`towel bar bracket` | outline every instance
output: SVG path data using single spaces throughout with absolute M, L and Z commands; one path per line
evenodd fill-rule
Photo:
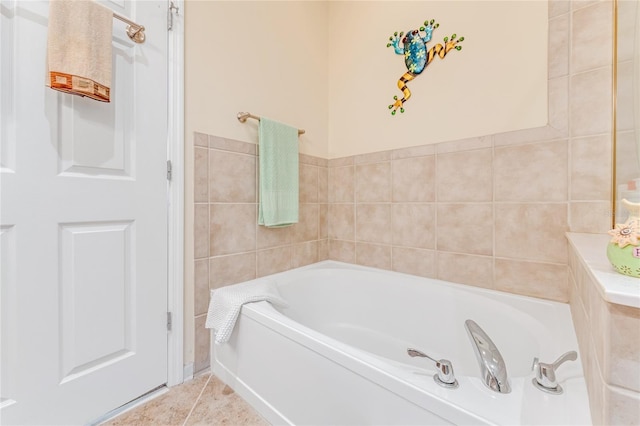
M 129 19 L 114 12 L 113 17 L 127 24 L 126 32 L 128 37 L 133 41 L 137 43 L 144 43 L 146 38 L 145 31 L 145 27 L 134 22 Z

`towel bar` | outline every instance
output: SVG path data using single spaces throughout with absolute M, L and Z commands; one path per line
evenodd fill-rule
M 144 43 L 146 37 L 145 34 L 145 27 L 134 22 L 129 19 L 114 12 L 112 16 L 117 19 L 128 24 L 126 31 L 127 34 L 130 39 L 137 43 Z
M 243 123 L 249 118 L 255 119 L 259 121 L 260 121 L 260 117 L 258 116 L 252 115 L 251 113 L 247 112 L 239 112 L 237 115 L 238 122 L 239 121 Z M 298 135 L 301 135 L 305 133 L 305 129 L 298 129 Z

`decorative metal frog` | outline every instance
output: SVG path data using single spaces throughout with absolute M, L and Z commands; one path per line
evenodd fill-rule
M 459 51 L 463 48 L 457 44 L 464 41 L 464 37 L 457 38 L 457 34 L 444 38 L 444 46 L 439 43 L 427 51 L 426 44 L 431 40 L 433 30 L 440 26 L 432 20 L 424 22 L 424 26 L 417 30 L 410 30 L 404 37 L 404 32 L 396 32 L 388 39 L 392 42 L 387 44 L 387 48 L 393 46 L 396 54 L 405 56 L 405 64 L 408 70 L 398 81 L 398 87 L 403 93 L 403 98 L 394 97 L 395 102 L 387 107 L 392 110 L 391 113 L 394 116 L 399 107 L 401 113 L 404 113 L 403 105 L 410 98 L 411 93 L 406 83 L 412 80 L 421 73 L 429 65 L 437 54 L 442 60 L 448 52 L 454 48 Z M 425 36 L 421 36 L 420 31 L 424 32 Z M 402 48 L 400 44 L 402 41 Z

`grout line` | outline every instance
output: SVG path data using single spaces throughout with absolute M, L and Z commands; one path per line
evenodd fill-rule
M 212 377 L 212 374 L 210 374 L 209 377 L 204 385 L 201 390 L 199 394 L 184 421 L 181 426 L 186 426 L 188 420 L 193 412 L 196 406 L 200 400 L 202 395 L 207 387 Z

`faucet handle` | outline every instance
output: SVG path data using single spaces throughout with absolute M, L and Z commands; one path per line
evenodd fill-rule
M 555 372 L 562 364 L 568 361 L 575 361 L 577 358 L 577 351 L 569 351 L 562 355 L 555 361 L 551 364 L 547 363 L 540 363 L 538 357 L 534 358 L 532 369 L 534 372 L 533 384 L 540 389 L 546 392 L 554 394 L 561 394 L 563 391 L 562 387 L 557 383 Z
M 437 360 L 422 352 L 416 349 L 408 348 L 407 350 L 407 354 L 412 357 L 421 357 L 426 358 L 434 362 L 438 370 L 437 374 L 433 376 L 435 382 L 441 386 L 449 388 L 456 388 L 459 386 L 458 382 L 455 378 L 452 364 L 449 360 L 443 359 Z

